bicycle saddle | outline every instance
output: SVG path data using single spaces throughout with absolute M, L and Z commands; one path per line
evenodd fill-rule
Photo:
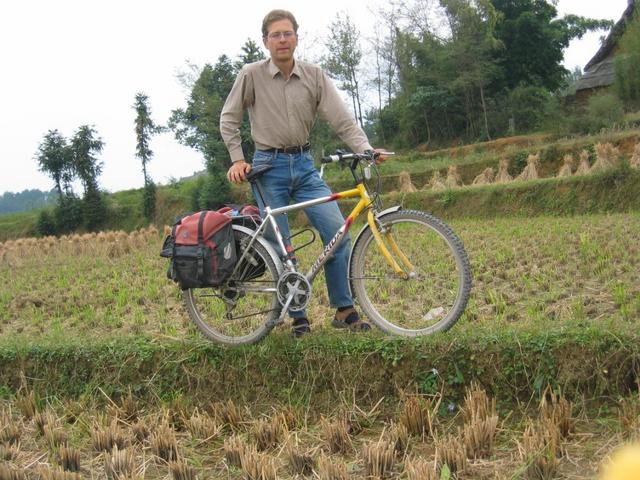
M 263 174 L 274 167 L 270 164 L 263 164 L 265 165 L 260 165 L 253 167 L 251 171 L 246 175 L 246 179 L 250 182 L 253 182 Z

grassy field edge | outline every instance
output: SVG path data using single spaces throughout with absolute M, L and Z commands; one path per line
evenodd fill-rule
M 413 193 L 393 193 L 383 196 L 384 205 L 402 204 L 406 208 L 424 210 L 445 218 L 490 218 L 502 216 L 537 216 L 541 215 L 564 216 L 599 213 L 623 212 L 640 209 L 640 171 L 629 169 L 619 169 L 592 175 L 568 177 L 560 179 L 554 178 L 504 184 L 458 188 L 435 192 L 420 191 Z M 348 208 L 345 201 L 344 212 Z
M 527 400 L 543 391 L 547 385 L 558 387 L 569 397 L 617 397 L 635 389 L 640 372 L 640 335 L 631 328 L 575 325 L 554 330 L 519 329 L 508 327 L 490 331 L 463 329 L 459 332 L 412 340 L 381 337 L 332 334 L 316 335 L 296 343 L 278 332 L 259 345 L 227 350 L 211 343 L 143 337 L 124 337 L 105 340 L 47 340 L 35 343 L 15 338 L 0 342 L 0 385 L 4 385 L 2 396 L 9 397 L 24 385 L 45 396 L 54 392 L 57 397 L 81 397 L 101 391 L 116 398 L 131 388 L 139 398 L 166 399 L 177 395 L 188 397 L 194 402 L 234 398 L 254 403 L 275 401 L 310 404 L 329 410 L 340 396 L 353 396 L 366 403 L 397 398 L 403 390 L 428 394 L 443 392 L 445 396 L 459 399 L 465 386 L 472 380 L 478 381 L 501 401 Z

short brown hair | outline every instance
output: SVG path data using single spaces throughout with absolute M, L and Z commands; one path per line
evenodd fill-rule
M 262 31 L 263 37 L 267 37 L 268 33 L 268 29 L 269 25 L 276 21 L 283 20 L 289 20 L 292 24 L 295 32 L 297 33 L 298 29 L 298 24 L 295 18 L 292 13 L 286 10 L 276 9 L 268 13 L 264 18 L 262 24 Z

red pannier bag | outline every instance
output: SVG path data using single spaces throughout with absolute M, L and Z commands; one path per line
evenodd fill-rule
M 261 222 L 261 217 L 259 208 L 257 206 L 249 204 L 226 204 L 217 211 L 225 214 L 231 217 L 234 224 L 244 226 L 253 229 L 257 228 Z
M 257 206 L 249 204 L 227 204 L 217 211 L 230 217 L 233 224 L 247 227 L 252 230 L 256 229 L 262 221 L 259 208 Z M 260 256 L 251 256 L 250 259 L 245 258 L 238 267 L 237 272 L 239 272 L 239 280 L 247 282 L 262 277 L 266 270 L 266 265 Z M 239 259 L 241 258 L 242 246 L 236 243 L 236 251 Z
M 166 238 L 160 255 L 170 259 L 167 277 L 179 284 L 182 289 L 212 287 L 217 287 L 223 284 L 229 277 L 233 271 L 237 260 L 236 247 L 232 227 L 232 221 L 230 217 L 220 212 L 207 210 L 182 217 L 173 226 L 171 235 Z

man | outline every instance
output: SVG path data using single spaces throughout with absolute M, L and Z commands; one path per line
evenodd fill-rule
M 344 142 L 356 153 L 372 149 L 365 134 L 348 112 L 333 83 L 319 67 L 294 59 L 294 53 L 298 43 L 298 25 L 293 15 L 286 10 L 273 10 L 264 17 L 262 27 L 263 41 L 270 54 L 270 59 L 245 65 L 238 75 L 221 113 L 220 125 L 221 133 L 233 162 L 227 174 L 229 181 L 236 183 L 244 182 L 252 166 L 246 162 L 241 146 L 240 129 L 244 110 L 248 109 L 252 135 L 256 148 L 253 165 L 270 164 L 274 167 L 261 177 L 266 203 L 273 208 L 330 195 L 331 191 L 319 176 L 309 152 L 309 135 L 318 114 L 330 123 Z M 351 240 L 347 237 L 325 265 L 325 273 L 331 306 L 337 309 L 333 323 L 338 328 L 346 327 L 352 330 L 366 330 L 371 327 L 359 318 L 349 291 L 347 266 Z M 345 221 L 336 203 L 332 202 L 304 209 L 306 214 L 326 245 Z M 289 312 L 293 320 L 293 333 L 297 338 L 311 330 L 305 311 Z M 278 225 L 285 240 L 290 234 L 286 217 L 279 216 Z M 381 154 L 378 161 L 384 161 L 385 157 Z

